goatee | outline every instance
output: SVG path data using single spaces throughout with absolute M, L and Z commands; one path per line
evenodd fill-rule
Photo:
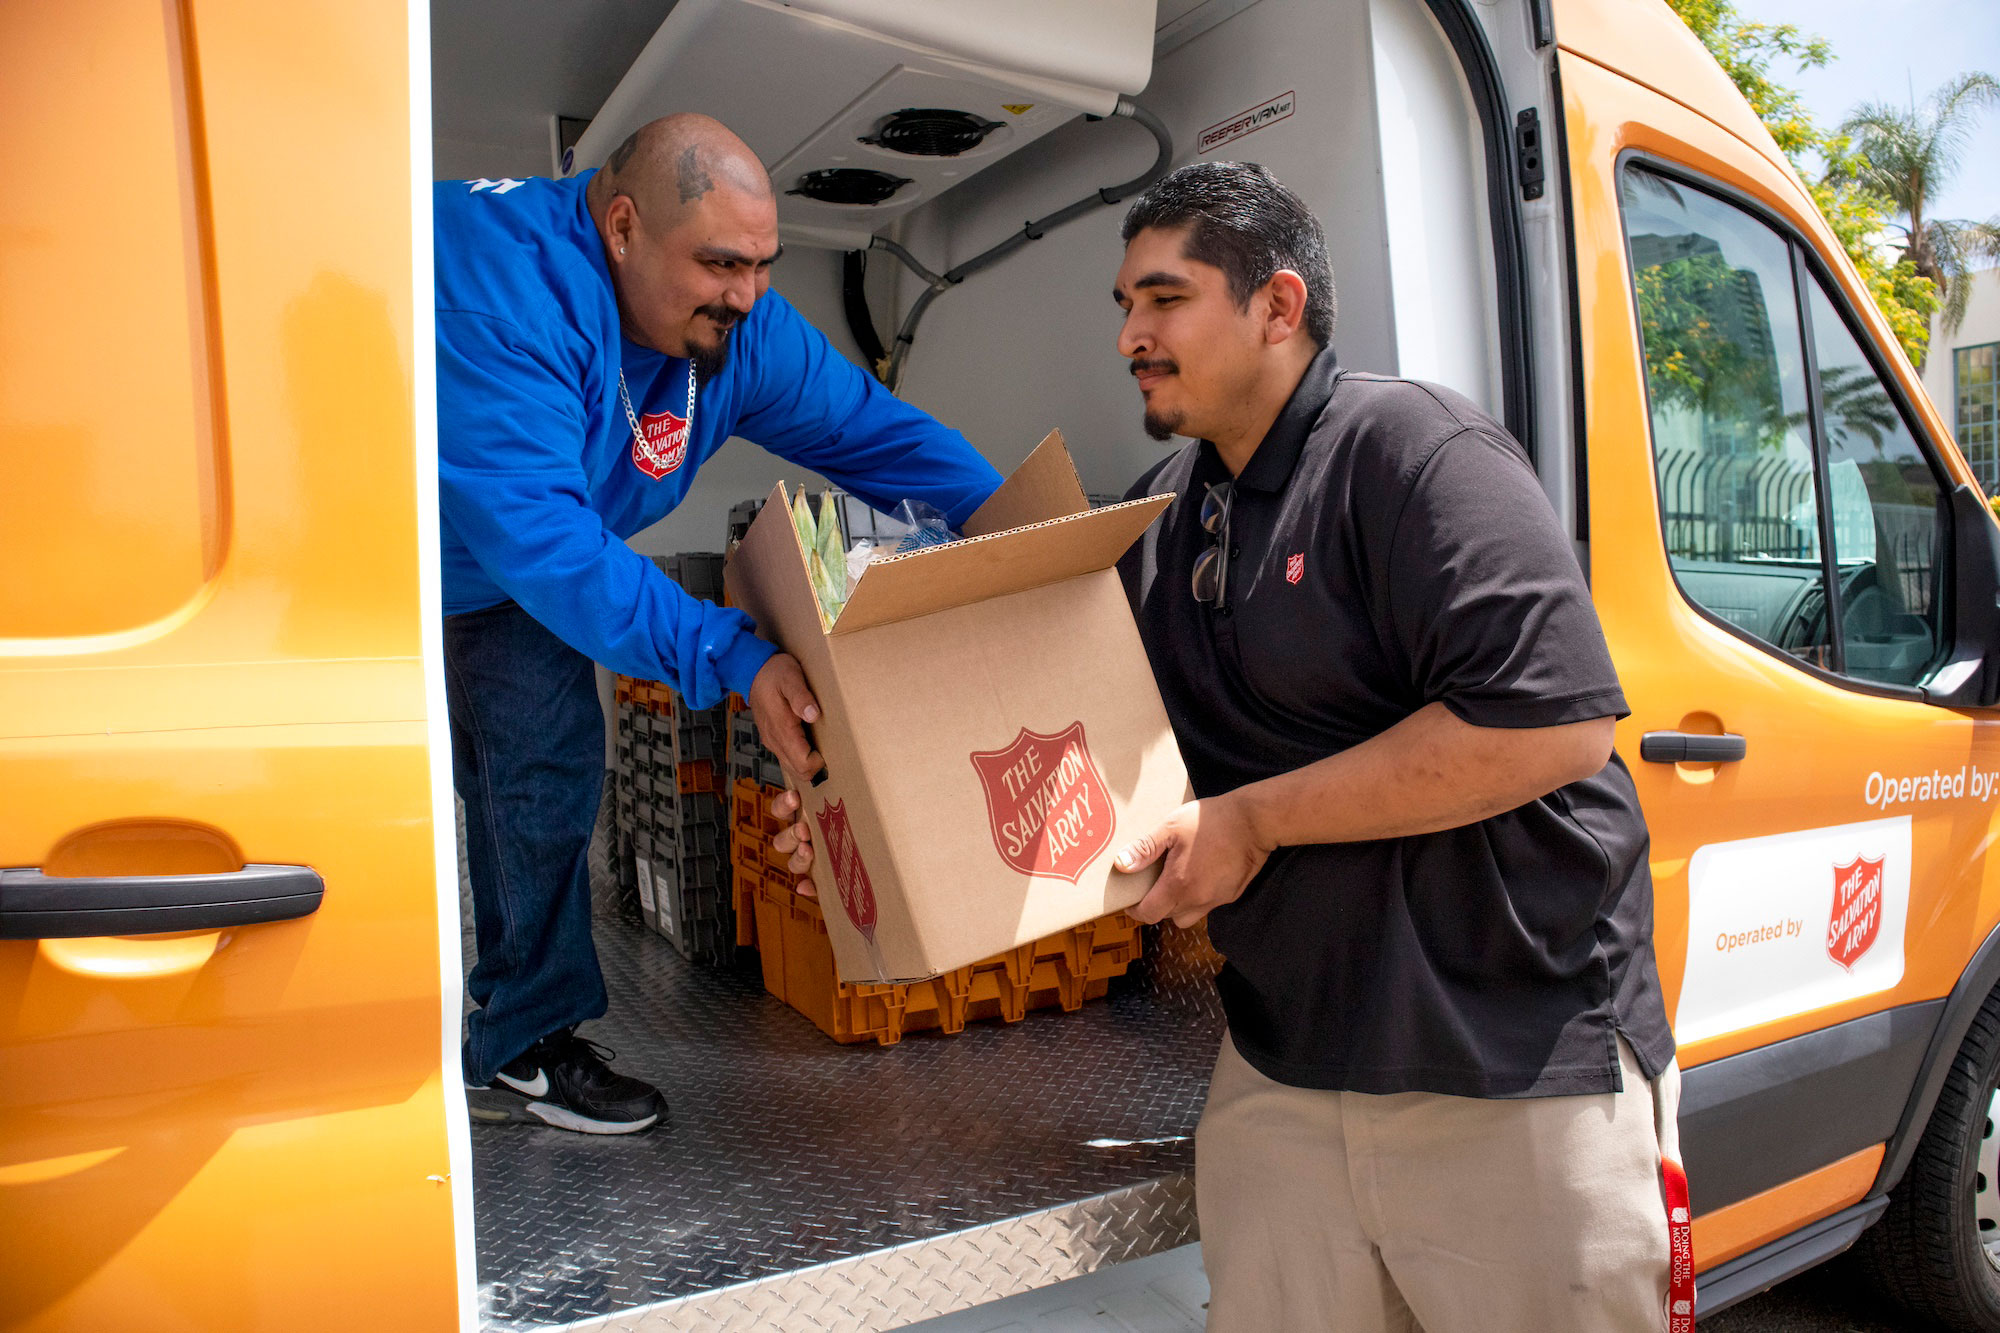
M 690 356 L 698 381 L 706 381 L 714 378 L 725 366 L 728 360 L 730 340 L 726 331 L 714 344 L 706 346 L 694 346 L 690 348 Z
M 1143 425 L 1146 432 L 1153 440 L 1164 442 L 1177 435 L 1185 417 L 1181 414 L 1156 411 L 1149 406 L 1144 410 Z M 1130 361 L 1129 370 L 1135 377 L 1155 370 L 1177 375 L 1179 369 L 1178 364 L 1169 358 L 1137 358 Z
M 1183 419 L 1180 414 L 1157 413 L 1148 409 L 1144 414 L 1143 425 L 1148 436 L 1156 441 L 1166 442 L 1180 433 L 1179 428 Z
M 741 318 L 740 313 L 726 306 L 718 304 L 698 309 L 697 314 L 706 317 L 719 328 L 714 341 L 709 344 L 690 343 L 689 355 L 699 380 L 711 379 L 723 369 L 727 362 L 732 331 Z

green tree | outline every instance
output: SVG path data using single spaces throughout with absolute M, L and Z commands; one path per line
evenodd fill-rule
M 1952 332 L 1962 323 L 1970 288 L 1969 275 L 1979 260 L 2000 260 L 2000 218 L 1983 222 L 1928 217 L 1929 207 L 1958 171 L 1974 119 L 1981 108 L 2000 100 L 2000 81 L 1983 72 L 1961 74 L 1933 92 L 1922 107 L 1901 108 L 1875 101 L 1858 106 L 1840 128 L 1854 140 L 1858 155 L 1840 165 L 1851 178 L 1893 201 L 1898 214 L 1908 221 L 1894 224 L 1904 235 L 1903 254 L 1919 274 L 1931 281 L 1942 295 L 1941 326 Z
M 1778 61 L 1793 61 L 1800 69 L 1822 67 L 1834 58 L 1826 40 L 1804 35 L 1794 24 L 1760 24 L 1743 18 L 1731 0 L 1667 0 L 1737 86 L 1798 172 L 1911 361 L 1921 367 L 1929 335 L 1930 316 L 1939 306 L 1938 289 L 1907 254 L 1890 258 L 1880 240 L 1897 213 L 1895 201 L 1863 176 L 1858 152 L 1846 134 L 1825 132 L 1815 125 L 1799 93 L 1774 79 L 1770 71 Z
M 1780 444 L 1786 422 L 1781 408 L 1776 359 L 1770 355 L 1769 322 L 1755 274 L 1731 268 L 1720 252 L 1710 250 L 1685 253 L 1641 253 L 1635 244 L 1636 283 L 1650 394 L 1655 406 L 1677 405 L 1695 412 L 1708 430 L 1727 423 L 1741 433 L 1743 446 L 1751 450 Z

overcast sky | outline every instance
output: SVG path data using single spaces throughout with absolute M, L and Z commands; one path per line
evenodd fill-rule
M 1827 67 L 1802 73 L 1780 66 L 1772 71 L 1779 81 L 1801 90 L 1816 122 L 1831 129 L 1858 103 L 1875 100 L 1907 105 L 1913 88 L 1919 106 L 1933 89 L 1957 73 L 1978 69 L 2000 77 L 2000 0 L 1736 0 L 1738 11 L 1753 21 L 1796 24 L 1804 33 L 1828 39 L 1834 58 Z M 1988 106 L 1980 114 L 1959 171 L 1934 206 L 1934 217 L 1981 219 L 2000 216 L 2000 106 Z

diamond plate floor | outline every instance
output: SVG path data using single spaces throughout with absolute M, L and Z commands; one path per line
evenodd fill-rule
M 1209 1292 L 1198 1243 L 1159 1253 L 1033 1291 L 907 1326 L 911 1333 L 1203 1333 Z
M 1149 955 L 1111 994 L 1074 1014 L 1034 1013 L 1019 1025 L 976 1024 L 955 1038 L 913 1033 L 895 1047 L 840 1047 L 762 989 L 754 964 L 726 973 L 688 966 L 664 941 L 625 921 L 599 918 L 596 938 L 612 996 L 610 1014 L 584 1031 L 618 1052 L 618 1067 L 661 1084 L 672 1105 L 670 1121 L 646 1136 L 598 1139 L 530 1125 L 473 1126 L 478 1277 L 486 1328 L 508 1330 L 569 1323 L 998 1221 L 1191 1169 L 1193 1133 L 1221 1025 L 1212 987 L 1197 965 L 1149 937 Z

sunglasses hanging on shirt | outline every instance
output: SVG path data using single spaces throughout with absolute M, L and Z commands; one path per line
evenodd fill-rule
M 1199 519 L 1203 531 L 1209 534 L 1210 543 L 1197 559 L 1192 570 L 1192 592 L 1196 601 L 1219 610 L 1225 608 L 1230 543 L 1229 530 L 1232 484 L 1227 481 L 1210 486 L 1202 502 Z

